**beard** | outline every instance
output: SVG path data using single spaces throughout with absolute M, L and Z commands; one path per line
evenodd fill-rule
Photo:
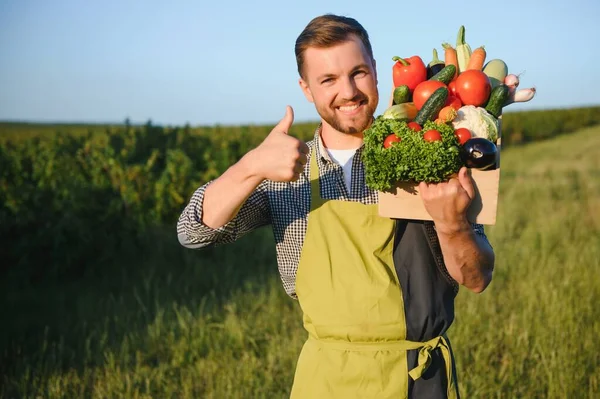
M 322 119 L 337 131 L 347 134 L 354 134 L 361 133 L 366 130 L 373 120 L 376 109 L 377 99 L 372 97 L 370 98 L 360 94 L 346 103 L 355 103 L 360 102 L 362 108 L 360 113 L 351 117 L 344 117 L 344 121 L 336 112 L 336 108 L 345 104 L 335 104 L 334 106 L 324 105 L 317 107 L 317 110 Z

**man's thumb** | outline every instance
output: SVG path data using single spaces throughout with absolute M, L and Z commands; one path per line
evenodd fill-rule
M 467 167 L 462 167 L 458 174 L 458 178 L 461 185 L 465 190 L 470 198 L 473 199 L 475 196 L 475 190 L 474 183 L 470 175 L 470 172 Z
M 285 116 L 281 120 L 276 127 L 277 130 L 286 134 L 288 134 L 288 132 L 292 125 L 294 118 L 294 114 L 293 109 L 289 104 L 286 108 L 286 112 Z

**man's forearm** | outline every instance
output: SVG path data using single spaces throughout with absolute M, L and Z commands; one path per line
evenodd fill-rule
M 436 227 L 439 240 L 446 267 L 450 275 L 460 284 L 475 292 L 480 293 L 488 286 L 492 279 L 495 257 L 493 250 L 485 238 L 478 235 L 474 232 L 470 223 L 466 222 L 459 226 L 455 226 L 451 228 L 446 228 L 441 226 Z
M 253 174 L 252 163 L 252 152 L 250 152 L 224 172 L 220 177 L 207 186 L 204 196 L 202 218 L 202 222 L 206 225 L 214 229 L 222 227 L 235 217 L 244 203 L 255 189 L 261 183 L 263 179 Z

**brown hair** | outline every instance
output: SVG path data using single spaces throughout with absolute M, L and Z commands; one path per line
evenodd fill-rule
M 295 50 L 298 72 L 302 78 L 303 73 L 304 55 L 305 50 L 310 47 L 327 48 L 347 41 L 350 35 L 354 34 L 361 40 L 371 59 L 373 59 L 373 54 L 367 31 L 364 28 L 358 21 L 352 18 L 330 14 L 326 14 L 312 19 L 296 40 Z

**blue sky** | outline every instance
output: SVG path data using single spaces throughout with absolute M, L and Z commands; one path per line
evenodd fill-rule
M 441 42 L 455 43 L 458 27 L 466 26 L 466 39 L 472 48 L 485 44 L 489 59 L 501 58 L 508 64 L 510 72 L 521 73 L 521 87 L 536 87 L 539 93 L 530 103 L 510 105 L 505 111 L 600 104 L 600 58 L 598 49 L 600 4 L 598 0 L 545 1 L 507 0 L 500 2 L 464 1 L 338 1 L 308 0 L 293 2 L 272 1 L 112 0 L 0 0 L 0 120 L 87 122 L 121 122 L 127 117 L 136 122 L 152 121 L 169 125 L 260 124 L 277 122 L 284 114 L 286 104 L 293 105 L 297 122 L 319 119 L 312 104 L 308 103 L 300 91 L 293 49 L 296 38 L 312 17 L 329 12 L 355 17 L 370 33 L 378 66 L 381 101 L 378 112 L 383 112 L 392 83 L 391 74 L 392 56 L 420 55 L 428 64 L 434 46 L 443 57 Z

